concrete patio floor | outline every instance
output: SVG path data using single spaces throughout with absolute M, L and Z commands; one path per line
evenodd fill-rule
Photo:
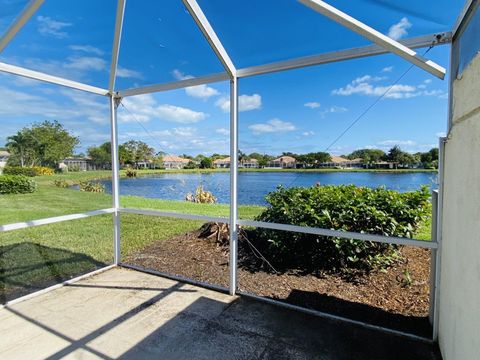
M 0 309 L 0 359 L 57 359 L 62 358 L 87 359 L 320 359 L 440 359 L 435 346 L 422 342 L 340 322 L 312 316 L 243 297 L 233 297 L 217 292 L 136 271 L 119 268 L 114 268 L 105 272 L 19 303 Z

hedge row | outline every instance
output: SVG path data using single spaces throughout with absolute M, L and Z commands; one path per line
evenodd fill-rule
M 0 194 L 18 194 L 31 193 L 36 191 L 37 185 L 35 181 L 25 176 L 21 175 L 2 175 L 0 178 Z
M 3 174 L 8 175 L 21 175 L 30 177 L 46 175 L 52 175 L 54 174 L 54 170 L 50 168 L 46 167 L 37 166 L 33 167 L 8 166 L 7 166 L 3 169 Z

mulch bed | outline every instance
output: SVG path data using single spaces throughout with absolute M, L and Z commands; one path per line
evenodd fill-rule
M 428 322 L 430 250 L 403 246 L 400 250 L 403 259 L 384 271 L 375 271 L 368 273 L 359 273 L 349 276 L 328 273 L 314 274 L 295 271 L 276 273 L 268 269 L 265 263 L 252 255 L 252 250 L 245 241 L 239 241 L 239 263 L 238 274 L 240 291 L 251 293 L 348 318 L 428 337 L 431 335 L 431 328 Z M 213 238 L 207 239 L 200 236 L 201 231 L 194 231 L 162 241 L 158 241 L 126 258 L 125 262 L 131 264 L 204 282 L 228 287 L 228 246 L 222 245 Z M 409 282 L 406 273 L 411 277 Z

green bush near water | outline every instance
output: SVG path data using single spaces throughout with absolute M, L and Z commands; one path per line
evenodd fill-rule
M 6 175 L 21 175 L 29 177 L 34 177 L 36 176 L 36 172 L 34 168 L 30 167 L 10 166 L 6 166 L 3 170 L 3 174 Z
M 32 193 L 36 190 L 37 186 L 35 181 L 25 176 L 21 175 L 2 175 L 0 178 L 0 194 L 21 194 Z
M 430 215 L 429 191 L 426 186 L 417 191 L 401 193 L 383 188 L 373 189 L 351 185 L 342 185 L 338 186 L 316 186 L 308 188 L 285 188 L 281 187 L 267 195 L 266 199 L 269 205 L 255 220 L 295 225 L 388 236 L 411 237 L 423 221 Z M 260 250 L 279 267 L 292 267 L 313 270 L 338 270 L 348 268 L 354 268 L 368 270 L 389 265 L 396 259 L 396 246 L 392 245 L 357 240 L 264 229 L 256 229 L 253 238 Z

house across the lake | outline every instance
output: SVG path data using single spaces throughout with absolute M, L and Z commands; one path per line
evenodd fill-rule
M 399 163 L 397 162 L 392 162 L 382 161 L 378 161 L 380 162 L 369 163 L 367 167 L 369 168 L 376 169 L 397 169 L 399 165 Z
M 0 175 L 2 172 L 4 167 L 5 167 L 10 156 L 10 154 L 8 151 L 0 150 Z
M 297 163 L 296 159 L 290 156 L 282 156 L 278 158 L 267 162 L 267 168 L 296 168 Z
M 226 157 L 226 158 L 217 159 L 213 161 L 214 167 L 217 168 L 230 168 L 230 157 Z
M 59 163 L 59 168 L 63 170 L 72 171 L 92 171 L 102 169 L 107 169 L 107 167 L 98 166 L 93 162 L 91 158 L 87 157 L 68 157 Z
M 252 159 L 243 159 L 238 162 L 238 167 L 241 168 L 259 168 L 259 163 L 257 159 L 250 158 Z M 215 168 L 230 168 L 230 165 L 231 161 L 230 157 L 225 157 L 227 158 L 218 159 L 214 161 L 213 162 Z
M 256 159 L 252 158 L 250 159 L 244 159 L 239 162 L 239 168 L 259 168 L 259 161 Z
M 182 169 L 191 161 L 188 159 L 173 155 L 167 155 L 163 157 L 163 167 L 166 169 Z
M 363 159 L 359 158 L 354 159 L 350 159 L 339 156 L 332 155 L 330 160 L 329 162 L 325 162 L 320 164 L 321 167 L 345 168 L 363 168 L 364 164 Z

